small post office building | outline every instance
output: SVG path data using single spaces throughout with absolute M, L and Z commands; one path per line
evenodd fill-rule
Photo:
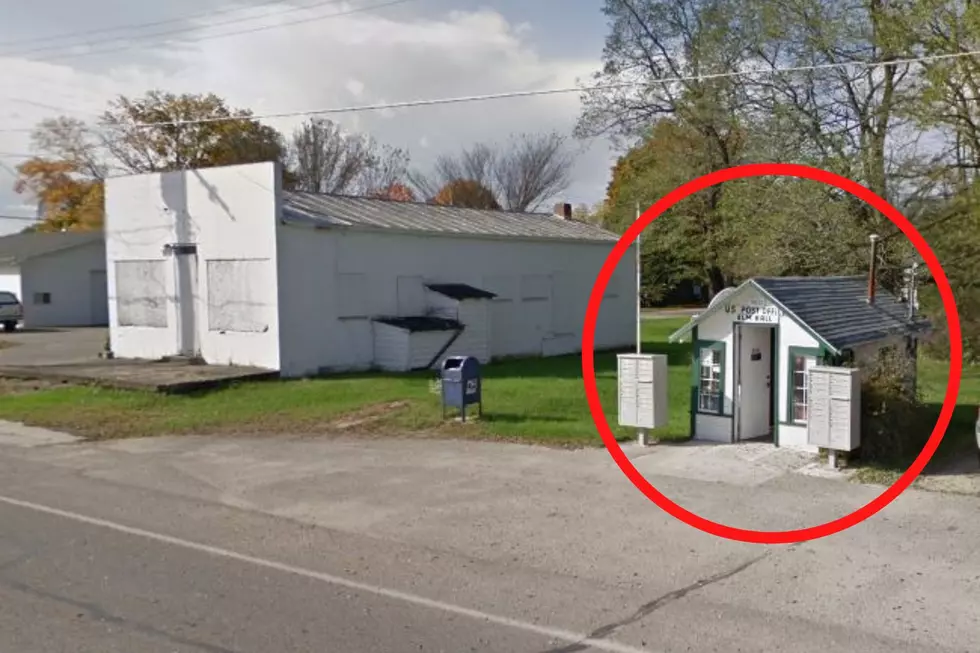
M 707 308 L 669 338 L 673 343 L 690 338 L 693 346 L 690 431 L 694 439 L 728 443 L 749 440 L 771 439 L 775 445 L 814 451 L 807 441 L 808 370 L 815 365 L 863 364 L 874 360 L 883 347 L 897 347 L 915 360 L 918 340 L 929 327 L 928 322 L 913 317 L 906 301 L 882 291 L 874 292 L 866 276 L 835 277 L 788 277 L 754 278 L 718 294 Z

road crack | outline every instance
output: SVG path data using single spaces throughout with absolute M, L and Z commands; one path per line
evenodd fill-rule
M 621 620 L 604 625 L 588 633 L 588 639 L 606 639 L 625 627 L 640 621 L 656 611 L 670 604 L 683 598 L 692 592 L 729 579 L 741 573 L 770 556 L 772 551 L 767 552 L 738 565 L 730 569 L 697 581 L 689 585 L 662 595 L 644 604 L 627 617 Z M 574 653 L 590 650 L 590 645 L 583 643 L 574 643 L 562 647 L 550 649 L 542 653 Z

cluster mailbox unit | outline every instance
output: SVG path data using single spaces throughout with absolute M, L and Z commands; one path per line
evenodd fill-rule
M 634 353 L 618 355 L 618 404 L 619 426 L 638 428 L 640 444 L 646 444 L 647 430 L 665 426 L 669 421 L 667 390 L 667 356 L 659 354 L 646 354 Z
M 860 370 L 855 368 L 816 366 L 809 369 L 807 437 L 808 444 L 828 451 L 829 465 L 836 468 L 836 453 L 841 451 L 848 452 L 855 450 L 860 446 L 860 428 L 861 396 Z

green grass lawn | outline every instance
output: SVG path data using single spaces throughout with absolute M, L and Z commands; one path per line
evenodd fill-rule
M 464 425 L 442 422 L 439 396 L 429 391 L 433 373 L 399 375 L 365 374 L 296 381 L 253 382 L 194 396 L 168 396 L 155 393 L 66 386 L 32 392 L 0 395 L 0 418 L 70 431 L 93 439 L 163 434 L 236 432 L 241 433 L 327 433 L 348 428 L 361 433 L 410 432 L 521 441 L 567 446 L 601 444 L 586 403 L 579 355 L 551 358 L 504 361 L 484 367 L 484 419 Z M 644 352 L 669 354 L 671 419 L 669 425 L 654 434 L 662 440 L 678 440 L 688 437 L 689 345 L 667 345 L 667 335 L 684 324 L 687 318 L 649 320 L 644 323 Z M 619 438 L 632 438 L 635 432 L 617 427 L 616 354 L 596 355 L 597 382 L 607 419 Z
M 562 446 L 597 446 L 601 444 L 586 403 L 579 355 L 561 357 L 504 361 L 484 367 L 484 418 L 464 425 L 442 421 L 439 396 L 429 392 L 434 373 L 398 375 L 382 374 L 358 374 L 311 380 L 254 382 L 192 396 L 170 396 L 153 393 L 67 386 L 16 393 L 4 393 L 0 386 L 0 418 L 66 430 L 93 438 L 195 433 L 333 433 L 347 430 L 361 434 L 412 433 L 531 442 Z M 663 441 L 686 440 L 689 426 L 689 344 L 667 344 L 667 336 L 686 322 L 684 317 L 644 321 L 644 351 L 669 355 L 670 423 L 653 434 Z M 959 406 L 936 459 L 938 463 L 973 447 L 973 422 L 980 399 L 980 366 L 964 369 Z M 620 439 L 634 438 L 634 431 L 617 427 L 616 354 L 596 355 L 597 383 L 609 424 Z M 948 372 L 948 364 L 924 358 L 920 363 L 920 389 L 934 422 L 942 400 Z M 884 479 L 904 469 L 910 461 L 896 461 L 892 464 L 863 468 L 862 479 Z

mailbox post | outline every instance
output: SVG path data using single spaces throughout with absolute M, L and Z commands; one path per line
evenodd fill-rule
M 478 404 L 478 415 L 482 418 L 482 381 L 479 361 L 475 357 L 465 356 L 455 356 L 444 359 L 441 369 L 441 388 L 443 420 L 446 416 L 447 408 L 455 408 L 460 410 L 462 422 L 466 421 L 466 405 Z

